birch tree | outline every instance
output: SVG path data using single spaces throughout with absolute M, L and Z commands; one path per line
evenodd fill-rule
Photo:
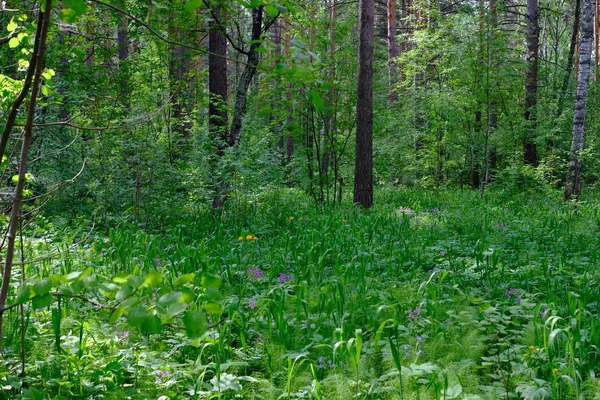
M 591 69 L 591 59 L 593 38 L 594 4 L 594 0 L 584 0 L 580 47 L 577 88 L 576 90 L 574 114 L 571 150 L 569 167 L 567 177 L 565 196 L 565 200 L 574 197 L 578 199 L 581 192 L 581 152 L 583 151 L 585 138 L 585 124 L 588 95 L 589 80 Z

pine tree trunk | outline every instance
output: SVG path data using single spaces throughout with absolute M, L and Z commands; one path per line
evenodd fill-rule
M 577 39 L 580 22 L 580 12 L 581 0 L 576 0 L 575 5 L 573 25 L 569 51 L 565 73 L 558 97 L 557 106 L 556 117 L 559 117 L 563 113 L 564 98 L 565 98 L 571 77 L 571 73 L 573 69 L 575 55 L 577 44 Z
M 354 203 L 365 208 L 371 208 L 373 201 L 373 181 L 372 140 L 373 116 L 373 69 L 374 47 L 374 0 L 359 0 L 359 40 L 358 65 L 357 104 L 355 166 L 354 191 Z
M 579 64 L 573 124 L 572 142 L 571 149 L 570 160 L 565 193 L 565 200 L 572 197 L 579 198 L 582 189 L 581 176 L 581 153 L 584 147 L 585 133 L 585 124 L 588 95 L 589 80 L 591 69 L 591 59 L 593 39 L 594 9 L 594 0 L 584 0 L 582 28 L 580 46 Z
M 538 162 L 535 138 L 537 127 L 537 105 L 538 71 L 539 39 L 539 13 L 538 0 L 527 0 L 527 25 L 526 32 L 527 52 L 526 57 L 527 69 L 525 79 L 525 95 L 524 108 L 525 130 L 523 142 L 524 148 L 524 162 L 530 165 L 537 166 Z

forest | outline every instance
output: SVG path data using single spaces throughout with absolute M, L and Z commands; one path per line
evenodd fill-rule
M 0 5 L 0 232 L 0 399 L 287 399 L 479 400 L 600 399 L 600 61 L 600 0 L 1 0 Z

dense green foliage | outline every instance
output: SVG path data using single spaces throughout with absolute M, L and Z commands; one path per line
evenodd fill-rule
M 597 397 L 600 393 L 600 382 L 594 373 L 600 359 L 598 244 L 600 213 L 596 197 L 577 204 L 562 204 L 554 191 L 543 199 L 531 194 L 512 194 L 496 189 L 483 202 L 473 191 L 433 192 L 402 190 L 378 191 L 379 205 L 366 214 L 350 207 L 317 209 L 297 191 L 273 191 L 251 199 L 219 217 L 203 212 L 151 234 L 126 223 L 111 229 L 107 238 L 91 239 L 57 259 L 47 259 L 25 269 L 26 276 L 64 275 L 92 267 L 91 276 L 117 284 L 133 275 L 160 274 L 162 284 L 140 288 L 141 305 L 172 325 L 153 335 L 132 326 L 130 317 L 109 322 L 110 312 L 72 298 L 44 307 L 25 307 L 28 376 L 23 381 L 10 366 L 18 363 L 19 312 L 10 312 L 5 370 L 1 373 L 4 397 L 49 398 L 165 398 L 352 398 L 501 398 L 517 396 L 527 399 Z M 207 295 L 202 277 L 217 275 L 223 279 L 217 306 L 206 313 L 213 326 L 199 338 L 192 339 L 175 327 L 183 324 L 165 316 L 160 309 L 169 293 L 189 290 L 195 294 L 191 305 L 201 305 Z M 66 246 L 67 227 L 37 222 L 37 238 L 26 242 L 28 255 Z M 109 289 L 84 287 L 80 293 L 105 305 L 115 300 Z

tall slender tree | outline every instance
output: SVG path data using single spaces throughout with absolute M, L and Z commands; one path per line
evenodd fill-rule
M 397 9 L 396 0 L 388 0 L 387 17 L 388 54 L 389 82 L 390 87 L 389 92 L 389 102 L 394 104 L 398 99 L 397 88 L 395 87 L 398 81 L 398 70 L 396 58 L 400 55 L 399 48 L 396 38 L 397 34 Z
M 524 150 L 524 162 L 530 165 L 537 166 L 538 162 L 537 149 L 535 138 L 537 127 L 537 107 L 538 85 L 539 57 L 539 7 L 538 0 L 527 0 L 526 29 L 526 65 L 524 110 L 525 130 L 523 142 Z
M 593 39 L 594 9 L 594 0 L 584 0 L 583 15 L 580 44 L 579 64 L 573 124 L 572 141 L 570 159 L 565 192 L 565 200 L 572 197 L 579 198 L 581 191 L 581 153 L 584 147 L 585 135 L 585 125 L 588 95 L 589 80 L 591 69 L 591 60 Z
M 356 114 L 356 138 L 355 161 L 354 194 L 354 203 L 369 209 L 373 203 L 373 156 L 372 152 L 373 112 L 373 70 L 374 48 L 374 0 L 359 0 L 359 40 L 358 63 L 357 99 Z

